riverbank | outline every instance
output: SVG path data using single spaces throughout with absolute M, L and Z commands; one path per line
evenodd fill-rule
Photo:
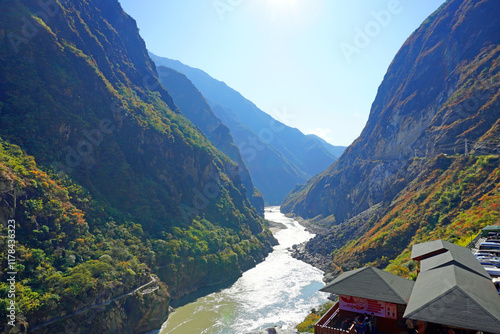
M 314 234 L 314 237 L 302 243 L 293 246 L 291 252 L 292 257 L 311 265 L 325 273 L 323 280 L 326 284 L 331 281 L 341 273 L 341 269 L 333 266 L 332 263 L 333 258 L 328 247 L 329 243 L 325 237 L 328 233 L 329 229 L 321 226 L 318 223 L 292 215 L 286 215 L 287 218 L 295 220 L 309 232 L 309 233 Z
M 273 234 L 273 235 L 282 230 L 287 228 L 286 225 L 285 225 L 281 223 L 270 221 L 266 221 L 268 226 L 270 230 Z
M 290 249 L 295 245 L 311 239 L 314 235 L 306 231 L 304 227 L 294 220 L 286 217 L 280 213 L 278 207 L 266 208 L 266 219 L 273 223 L 274 234 L 279 243 L 264 261 L 246 272 L 231 286 L 199 298 L 190 303 L 176 309 L 162 327 L 160 334 L 184 334 L 188 333 L 219 334 L 245 333 L 250 334 L 297 334 L 296 325 L 302 321 L 312 308 L 316 307 L 326 301 L 327 295 L 318 291 L 324 286 L 322 280 L 323 272 L 316 268 L 291 256 Z

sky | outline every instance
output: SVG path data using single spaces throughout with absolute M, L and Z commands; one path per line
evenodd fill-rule
M 156 55 L 178 60 L 187 65 L 203 70 L 216 79 L 224 82 L 278 120 L 307 134 L 316 134 L 332 144 L 347 146 L 358 137 L 367 121 L 378 88 L 392 60 L 405 41 L 427 17 L 442 5 L 444 0 L 259 0 L 119 0 L 126 12 L 135 19 L 148 49 Z

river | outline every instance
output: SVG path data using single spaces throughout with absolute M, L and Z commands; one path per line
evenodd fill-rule
M 276 326 L 285 329 L 292 329 L 305 318 L 312 308 L 318 306 L 326 301 L 327 294 L 317 291 L 324 286 L 322 280 L 323 272 L 301 261 L 292 258 L 288 249 L 294 245 L 310 240 L 314 235 L 308 232 L 297 222 L 281 214 L 278 207 L 268 207 L 265 211 L 266 219 L 285 225 L 287 228 L 278 231 L 274 234 L 279 243 L 264 261 L 246 272 L 230 287 L 200 298 L 195 301 L 178 308 L 171 314 L 160 330 L 159 334 L 240 334 L 253 332 Z

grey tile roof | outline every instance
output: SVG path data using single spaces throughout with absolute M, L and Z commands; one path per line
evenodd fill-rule
M 437 240 L 424 243 L 414 245 L 412 248 L 411 258 L 414 259 L 419 260 L 428 256 L 434 255 L 441 252 L 444 252 L 450 249 L 454 244 L 441 240 Z
M 469 249 L 442 240 L 438 240 L 412 246 L 412 259 L 420 259 L 420 271 L 405 312 L 404 317 L 461 328 L 494 333 L 500 333 L 500 297 L 492 282 L 491 278 L 474 256 Z
M 455 265 L 449 265 L 442 267 L 437 267 L 420 273 L 418 277 L 405 312 L 404 317 L 413 319 L 485 332 L 500 333 L 500 297 L 490 279 L 471 271 Z
M 438 240 L 413 246 L 411 258 L 420 260 L 420 271 L 416 283 L 373 267 L 366 267 L 343 273 L 321 291 L 338 294 L 408 305 L 403 317 L 434 323 L 473 330 L 500 334 L 500 297 L 488 274 L 469 250 L 442 240 Z
M 340 274 L 332 283 L 321 289 L 321 291 L 343 295 L 382 301 L 393 303 L 406 305 L 410 297 L 415 282 L 384 271 L 373 267 L 365 267 Z
M 432 256 L 421 261 L 421 272 L 438 268 L 451 265 L 455 265 L 464 269 L 485 277 L 486 279 L 491 279 L 490 275 L 486 271 L 480 263 L 471 252 L 471 251 L 466 248 L 456 245 L 451 244 L 446 252 Z

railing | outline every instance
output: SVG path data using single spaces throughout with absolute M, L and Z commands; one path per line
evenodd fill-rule
M 483 238 L 482 237 L 482 232 L 481 230 L 478 234 L 466 247 L 471 250 L 479 248 L 478 247 L 478 245 Z
M 315 334 L 357 334 L 357 332 L 354 328 L 354 323 L 349 330 L 343 330 L 334 328 L 330 328 L 326 327 L 318 329 L 315 328 Z
M 337 329 L 339 328 L 330 327 L 330 323 L 334 322 L 339 313 L 339 303 L 337 302 L 328 312 L 324 314 L 322 318 L 316 323 L 314 334 L 353 334 L 357 333 L 354 328 L 354 324 L 347 330 Z

